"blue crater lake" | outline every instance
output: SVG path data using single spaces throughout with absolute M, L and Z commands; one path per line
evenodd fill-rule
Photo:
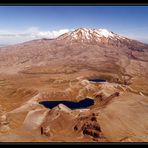
M 76 109 L 83 109 L 88 107 L 94 105 L 94 100 L 89 98 L 86 98 L 78 102 L 68 101 L 46 101 L 38 102 L 43 105 L 47 108 L 51 109 L 60 104 L 64 104 L 65 105 L 71 109 L 73 110 Z
M 106 80 L 104 79 L 89 79 L 90 82 L 96 82 L 97 83 L 102 82 L 106 82 Z

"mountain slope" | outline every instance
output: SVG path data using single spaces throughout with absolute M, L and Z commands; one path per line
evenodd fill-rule
M 55 39 L 49 40 L 51 39 L 45 39 L 35 40 L 28 42 L 11 46 L 0 48 L 0 66 L 1 72 L 15 73 L 19 71 L 23 71 L 32 67 L 39 67 L 49 65 L 47 66 L 54 65 L 64 65 L 71 66 L 71 65 L 75 66 L 79 65 L 83 69 L 91 69 L 99 71 L 104 71 L 123 74 L 128 74 L 132 75 L 134 74 L 139 75 L 141 74 L 148 75 L 147 68 L 148 45 L 137 41 L 126 38 L 109 31 L 105 29 L 92 29 L 80 28 L 70 32 L 66 33 L 62 35 Z M 142 69 L 146 69 L 146 71 L 142 71 Z

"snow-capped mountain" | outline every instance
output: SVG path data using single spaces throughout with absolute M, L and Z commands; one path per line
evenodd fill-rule
M 133 40 L 117 34 L 113 32 L 106 29 L 92 29 L 84 28 L 80 28 L 75 30 L 64 34 L 58 37 L 57 40 L 60 40 L 68 43 L 77 42 L 85 43 L 96 44 L 101 44 L 99 43 L 106 45 L 118 47 L 128 47 L 130 49 L 135 50 L 139 50 L 139 51 L 143 50 L 143 48 L 144 44 L 140 42 Z
M 64 34 L 57 38 L 60 40 L 61 39 L 69 39 L 71 41 L 78 40 L 86 42 L 84 41 L 90 41 L 94 40 L 96 41 L 100 41 L 101 38 L 124 38 L 112 32 L 107 30 L 108 29 L 90 29 L 84 28 L 80 28 L 75 30 L 71 32 L 69 32 Z

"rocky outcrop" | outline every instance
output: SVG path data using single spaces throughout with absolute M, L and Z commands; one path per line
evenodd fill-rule
M 93 113 L 85 116 L 81 116 L 80 114 L 80 116 L 77 120 L 77 122 L 75 126 L 74 127 L 74 131 L 79 132 L 83 134 L 85 137 L 85 135 L 90 136 L 93 138 L 103 138 L 103 137 L 99 123 L 98 123 L 96 115 Z

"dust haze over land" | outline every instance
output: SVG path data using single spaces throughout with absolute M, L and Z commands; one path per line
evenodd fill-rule
M 80 28 L 64 34 L 55 39 L 41 39 L 4 47 L 0 48 L 0 135 L 0 141 L 5 142 L 13 141 L 18 142 L 54 142 L 58 141 L 71 142 L 148 142 L 148 86 L 148 45 L 140 42 L 123 37 L 105 29 L 94 29 Z M 73 110 L 62 104 L 50 109 L 43 106 L 38 102 L 45 101 L 80 101 L 88 97 L 94 100 L 95 104 L 85 109 L 79 109 Z M 88 79 L 104 79 L 108 82 L 100 83 L 93 83 Z

